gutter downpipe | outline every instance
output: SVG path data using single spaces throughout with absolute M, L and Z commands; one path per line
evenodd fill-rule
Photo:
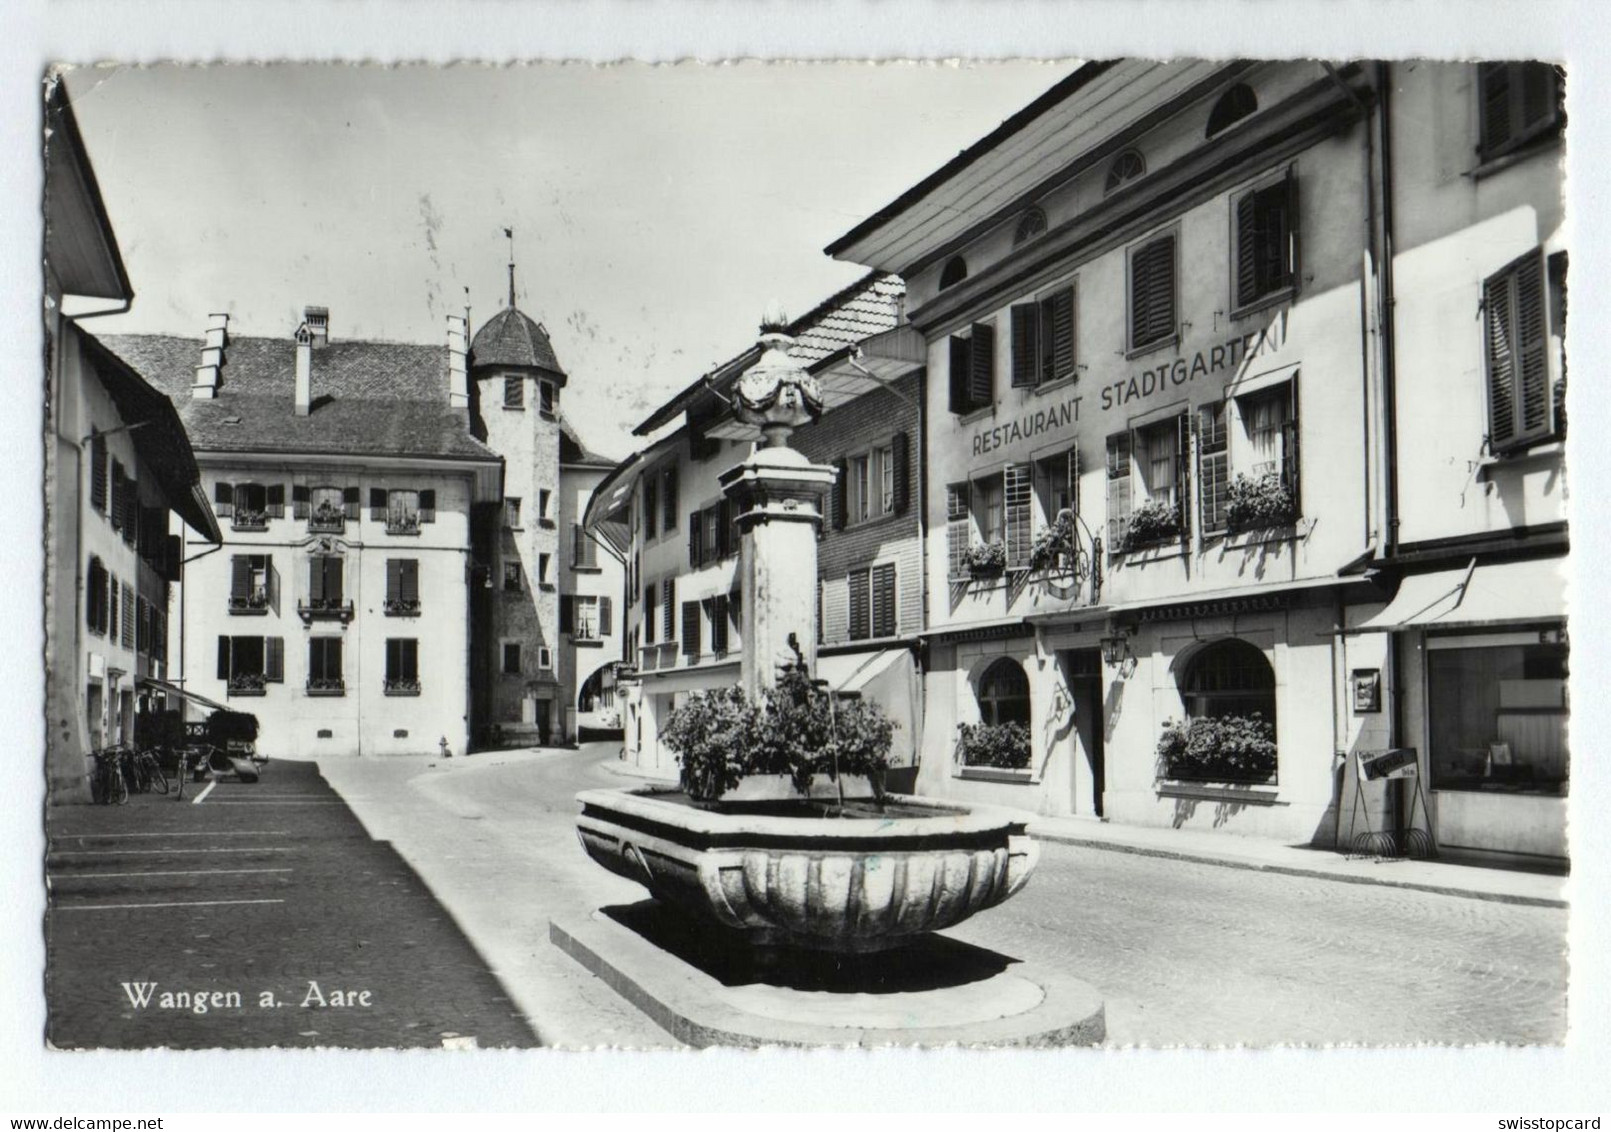
M 1383 253 L 1382 257 L 1383 333 L 1383 386 L 1386 448 L 1385 472 L 1386 502 L 1385 556 L 1391 558 L 1397 553 L 1398 543 L 1396 400 L 1396 293 L 1393 280 L 1394 257 L 1393 184 L 1393 168 L 1390 114 L 1391 110 L 1390 63 L 1377 62 L 1380 103 L 1382 211 Z

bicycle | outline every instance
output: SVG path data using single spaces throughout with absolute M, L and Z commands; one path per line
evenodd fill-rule
M 129 783 L 124 773 L 128 750 L 120 744 L 97 749 L 92 752 L 97 766 L 91 780 L 93 801 L 104 805 L 127 804 L 129 797 Z
M 155 792 L 165 795 L 169 793 L 169 785 L 156 751 L 147 747 L 134 753 L 130 762 L 133 778 L 133 785 L 136 792 L 143 793 Z

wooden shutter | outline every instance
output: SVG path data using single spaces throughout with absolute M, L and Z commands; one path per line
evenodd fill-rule
M 1544 263 L 1541 252 L 1534 252 L 1521 258 L 1515 269 L 1517 339 L 1520 353 L 1518 370 L 1519 376 L 1520 438 L 1531 438 L 1546 435 L 1551 431 L 1546 294 Z
M 418 518 L 420 523 L 431 523 L 436 521 L 436 492 L 433 488 L 419 491 Z
M 271 556 L 265 556 L 267 597 L 270 608 L 277 617 L 280 612 L 280 577 Z
M 1197 414 L 1197 444 L 1198 474 L 1201 496 L 1200 528 L 1205 534 L 1224 530 L 1229 477 L 1227 436 L 1224 401 L 1215 401 L 1199 407 Z
M 970 543 L 970 489 L 967 483 L 947 485 L 947 545 L 948 577 L 953 580 L 966 578 L 968 574 L 966 558 Z
M 995 332 L 993 326 L 983 323 L 974 323 L 971 329 L 971 341 L 968 394 L 971 409 L 987 407 L 994 403 Z
M 1484 63 L 1479 66 L 1479 78 L 1482 126 L 1480 147 L 1490 155 L 1499 150 L 1510 140 L 1510 69 L 1506 63 Z
M 676 624 L 675 579 L 665 578 L 662 584 L 662 601 L 663 639 L 668 642 L 675 640 Z
M 1029 560 L 1032 533 L 1031 528 L 1033 505 L 1033 467 L 1029 464 L 1010 464 L 1004 471 L 1003 511 L 1004 533 L 1008 569 L 1026 568 Z
M 1011 383 L 1013 387 L 1031 387 L 1037 384 L 1039 379 L 1041 345 L 1039 311 L 1036 302 L 1014 304 L 1010 311 L 1011 355 Z
M 1075 289 L 1071 286 L 1049 296 L 1040 303 L 1040 325 L 1041 351 L 1039 380 L 1044 383 L 1074 376 L 1076 359 L 1075 336 Z
M 401 599 L 406 602 L 418 603 L 420 599 L 420 594 L 418 572 L 418 561 L 414 559 L 401 560 L 399 572 L 399 590 Z
M 125 544 L 134 545 L 137 539 L 139 508 L 137 480 L 131 475 L 125 478 L 122 514 L 122 536 Z
M 655 607 L 656 593 L 656 588 L 652 584 L 644 587 L 643 596 L 643 643 L 647 645 L 655 642 L 656 626 L 656 611 Z
M 284 676 L 284 638 L 276 637 L 265 638 L 265 664 L 264 679 L 269 682 L 283 682 Z
M 292 509 L 294 518 L 307 518 L 309 513 L 309 503 L 310 493 L 308 485 L 294 484 L 292 488 Z
M 397 602 L 401 600 L 401 574 L 402 560 L 396 559 L 388 559 L 386 563 L 386 602 Z
M 895 635 L 897 628 L 896 605 L 896 570 L 894 564 L 884 564 L 873 568 L 871 577 L 872 621 L 872 636 L 881 638 Z
M 1243 306 L 1251 303 L 1259 296 L 1257 260 L 1259 236 L 1258 193 L 1248 192 L 1238 200 L 1236 218 L 1236 306 Z
M 1495 452 L 1552 432 L 1547 348 L 1548 328 L 1543 256 L 1536 248 L 1488 279 L 1483 289 L 1486 312 L 1490 443 Z
M 651 539 L 655 537 L 657 530 L 659 503 L 658 472 L 652 472 L 644 477 L 643 516 L 645 539 Z
M 870 614 L 870 573 L 866 570 L 851 572 L 847 577 L 849 616 L 849 639 L 854 640 L 863 640 L 871 635 Z
M 236 555 L 232 557 L 231 570 L 231 597 L 244 606 L 250 593 L 251 584 L 251 560 L 249 556 Z
M 678 515 L 679 502 L 678 493 L 678 471 L 676 465 L 665 468 L 662 491 L 664 520 L 662 526 L 664 531 L 674 530 Z
M 355 520 L 360 518 L 361 495 L 359 486 L 348 486 L 343 489 L 343 510 L 346 519 Z
M 599 615 L 599 633 L 601 637 L 607 637 L 613 633 L 613 617 L 612 600 L 610 596 L 604 595 L 599 597 L 598 611 Z
M 1108 436 L 1106 466 L 1107 477 L 1106 500 L 1106 528 L 1109 548 L 1115 552 L 1122 549 L 1132 507 L 1133 490 L 1131 481 L 1132 469 L 1132 436 L 1128 431 Z
M 326 559 L 322 557 L 313 557 L 308 560 L 309 566 L 309 592 L 310 602 L 317 603 L 322 601 L 325 597 L 325 571 L 324 566 Z
M 283 484 L 274 484 L 266 487 L 265 492 L 266 508 L 269 518 L 278 519 L 284 517 L 285 492 Z
M 574 600 L 573 595 L 560 595 L 559 608 L 559 633 L 568 635 L 574 633 Z
M 698 511 L 694 511 L 689 515 L 688 530 L 688 554 L 689 566 L 697 568 L 701 565 L 703 547 L 702 543 L 703 525 Z
M 837 473 L 832 491 L 832 525 L 835 530 L 843 530 L 847 524 L 848 518 L 848 461 L 841 456 L 833 462 Z
M 119 631 L 119 584 L 116 578 L 108 572 L 107 577 L 108 609 L 106 624 L 109 643 L 116 645 Z
M 215 483 L 214 500 L 214 511 L 216 516 L 220 518 L 230 518 L 233 513 L 233 484 L 221 482 Z
M 968 395 L 968 376 L 970 368 L 971 343 L 966 337 L 952 336 L 949 341 L 949 372 L 950 412 L 961 415 L 970 412 L 971 406 Z
M 231 638 L 227 636 L 220 636 L 216 639 L 218 643 L 217 654 L 217 669 L 216 673 L 217 679 L 227 681 L 231 673 Z
M 1295 374 L 1289 385 L 1289 398 L 1287 418 L 1282 431 L 1282 463 L 1281 472 L 1283 484 L 1292 500 L 1294 517 L 1302 515 L 1300 466 L 1299 379 Z
M 1176 511 L 1179 519 L 1181 543 L 1187 543 L 1193 525 L 1191 511 L 1191 433 L 1189 412 L 1183 412 L 1175 420 L 1175 445 Z
M 1131 348 L 1135 349 L 1170 337 L 1176 332 L 1175 299 L 1175 236 L 1171 234 L 1156 239 L 1131 254 Z
M 1079 488 L 1080 484 L 1080 470 L 1078 448 L 1075 444 L 1066 452 L 1066 489 L 1069 508 L 1077 515 L 1081 513 Z
M 370 491 L 370 499 L 369 503 L 371 512 L 370 517 L 372 521 L 384 521 L 387 517 L 388 500 L 386 489 L 372 487 Z
M 701 650 L 700 603 L 696 601 L 684 601 L 682 605 L 682 630 L 681 651 L 684 656 L 697 657 Z
M 104 514 L 107 509 L 107 475 L 108 451 L 104 436 L 95 433 L 91 440 L 91 450 L 90 491 L 92 507 Z
M 732 518 L 734 510 L 731 500 L 723 498 L 717 506 L 717 553 L 719 558 L 725 559 L 735 552 L 736 548 Z
M 911 463 L 909 434 L 903 431 L 895 434 L 891 442 L 891 448 L 893 491 L 893 512 L 898 515 L 905 514 L 910 507 L 911 499 Z

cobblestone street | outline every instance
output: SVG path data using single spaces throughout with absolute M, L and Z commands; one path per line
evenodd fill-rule
M 348 1047 L 530 1046 L 535 1036 L 462 932 L 390 846 L 370 839 L 312 764 L 275 762 L 255 786 L 221 782 L 201 805 L 160 796 L 136 796 L 127 807 L 62 806 L 49 811 L 48 1038 L 58 1048 Z

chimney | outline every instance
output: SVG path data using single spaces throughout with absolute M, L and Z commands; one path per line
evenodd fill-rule
M 328 334 L 329 314 L 328 308 L 323 306 L 306 306 L 304 312 L 304 323 L 309 330 L 314 348 L 321 348 L 327 345 L 329 338 Z
M 304 322 L 298 329 L 295 336 L 296 348 L 295 371 L 295 412 L 297 416 L 306 416 L 310 414 L 311 400 L 311 380 L 312 354 L 314 335 L 308 323 Z
M 202 350 L 201 364 L 196 368 L 192 394 L 195 399 L 216 399 L 220 380 L 220 369 L 223 363 L 228 334 L 228 313 L 214 313 L 210 314 Z
M 450 314 L 447 318 L 449 357 L 449 403 L 451 408 L 468 408 L 469 404 L 467 369 L 467 318 Z

